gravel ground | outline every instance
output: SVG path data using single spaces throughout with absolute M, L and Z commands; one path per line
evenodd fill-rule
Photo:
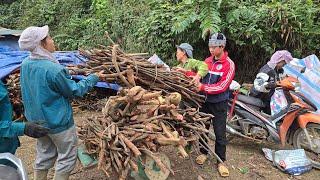
M 192 153 L 189 159 L 181 159 L 177 154 L 174 148 L 163 148 L 160 150 L 167 154 L 171 161 L 172 168 L 175 174 L 170 176 L 168 179 L 175 180 L 195 180 L 200 176 L 204 179 L 229 179 L 233 180 L 254 179 L 293 179 L 320 180 L 320 170 L 313 170 L 300 176 L 295 177 L 288 175 L 273 167 L 272 163 L 266 160 L 260 148 L 266 147 L 276 149 L 278 146 L 271 144 L 260 144 L 238 138 L 234 138 L 229 143 L 227 150 L 227 155 L 230 177 L 226 178 L 221 178 L 218 173 L 215 167 L 215 160 L 209 159 L 204 165 L 200 166 L 195 163 L 196 154 Z M 21 158 L 25 165 L 30 179 L 32 179 L 33 170 L 32 168 L 35 157 L 35 146 L 36 142 L 34 139 L 27 137 L 21 137 L 21 146 L 18 150 L 16 155 Z M 95 169 L 83 170 L 79 162 L 78 163 L 70 179 L 85 180 L 107 179 L 102 172 Z M 76 113 L 73 115 L 77 124 L 81 122 L 86 117 L 94 115 L 94 113 L 87 111 L 86 112 Z M 49 179 L 52 179 L 53 175 L 53 170 L 51 170 L 49 174 Z M 112 178 L 109 179 L 117 179 L 116 174 L 111 174 Z

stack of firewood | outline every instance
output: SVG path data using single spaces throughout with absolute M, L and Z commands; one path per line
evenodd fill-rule
M 195 92 L 196 86 L 192 83 L 190 78 L 186 77 L 183 73 L 174 71 L 169 72 L 162 65 L 158 65 L 148 62 L 144 55 L 138 54 L 127 54 L 120 50 L 117 45 L 106 47 L 100 45 L 100 49 L 84 50 L 80 50 L 81 54 L 89 59 L 86 64 L 71 66 L 66 67 L 72 72 L 75 72 L 81 74 L 88 74 L 103 71 L 105 75 L 102 77 L 102 81 L 118 83 L 123 87 L 132 87 L 138 85 L 146 89 L 161 91 L 166 94 L 173 92 L 179 92 L 182 96 L 182 103 L 188 107 L 200 107 L 202 102 L 204 101 L 204 97 Z M 20 89 L 19 72 L 17 72 L 8 77 L 7 82 L 10 98 L 13 104 L 15 114 L 15 118 L 23 118 L 23 107 Z M 73 100 L 73 105 L 74 109 L 100 110 L 103 107 L 99 100 L 101 96 L 101 92 L 92 91 L 83 98 L 78 98 Z
M 8 91 L 8 93 L 13 109 L 13 119 L 16 120 L 20 120 L 24 119 L 24 107 L 22 102 L 20 86 L 20 74 L 19 72 L 15 72 L 8 76 L 8 77 L 6 80 L 7 83 L 6 83 Z
M 182 95 L 184 103 L 189 107 L 200 107 L 202 102 L 204 101 L 204 97 L 195 92 L 196 87 L 190 78 L 186 77 L 183 73 L 174 71 L 169 71 L 161 65 L 153 64 L 149 62 L 145 59 L 140 57 L 138 59 L 135 55 L 125 53 L 119 49 L 117 45 L 109 46 L 108 47 L 100 46 L 100 49 L 84 50 L 80 50 L 81 54 L 89 59 L 86 65 L 79 65 L 74 67 L 86 74 L 103 71 L 104 75 L 102 79 L 107 82 L 115 82 L 119 84 L 123 87 L 133 87 L 138 85 L 151 90 L 162 91 L 165 93 L 178 92 Z
M 110 92 L 96 88 L 95 88 L 83 97 L 76 97 L 76 98 L 72 100 L 72 106 L 75 111 L 89 110 L 96 111 L 101 111 L 105 103 L 105 99 L 108 95 L 109 97 Z M 12 105 L 13 109 L 13 119 L 16 120 L 23 120 L 24 118 L 24 106 L 22 102 L 21 90 L 20 83 L 20 72 L 16 72 L 11 74 L 6 78 L 6 84 L 10 101 Z
M 101 111 L 105 104 L 107 100 L 107 97 L 114 94 L 111 90 L 109 92 L 107 89 L 103 88 L 97 88 L 98 87 L 95 88 L 82 97 L 75 97 L 71 102 L 74 113 L 81 111 L 87 110 L 92 111 L 101 112 Z
M 174 145 L 183 158 L 188 157 L 184 147 L 191 141 L 195 141 L 199 139 L 200 134 L 209 133 L 205 126 L 213 116 L 200 112 L 195 108 L 180 109 L 181 95 L 178 93 L 170 93 L 165 95 L 160 91 L 148 91 L 139 86 L 135 86 L 129 89 L 122 89 L 117 96 L 110 97 L 102 111 L 103 115 L 90 118 L 84 121 L 79 132 L 80 139 L 84 141 L 88 153 L 98 159 L 98 168 L 104 171 L 108 177 L 111 169 L 119 173 L 119 178 L 124 179 L 127 177 L 129 169 L 138 171 L 137 158 L 144 154 L 153 158 L 158 167 L 164 172 L 168 171 L 172 172 L 169 167 L 164 165 L 154 152 L 157 152 L 160 146 Z

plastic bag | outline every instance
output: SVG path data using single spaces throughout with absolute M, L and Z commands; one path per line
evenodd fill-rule
M 237 90 L 241 88 L 241 86 L 237 81 L 233 80 L 232 81 L 229 87 L 230 90 Z
M 149 58 L 148 61 L 152 63 L 153 64 L 165 65 L 164 66 L 167 71 L 170 71 L 170 67 L 165 63 L 155 54 Z
M 271 114 L 272 116 L 279 113 L 280 111 L 284 109 L 288 106 L 288 102 L 287 102 L 286 98 L 282 89 L 275 89 L 275 91 L 271 98 L 270 104 Z
M 280 150 L 276 151 L 266 148 L 261 148 L 264 153 L 266 158 L 271 161 L 273 162 L 274 166 L 278 167 L 281 170 L 289 174 L 294 175 L 300 175 L 311 170 L 312 168 L 312 164 L 310 160 L 307 157 L 305 153 L 304 149 L 286 150 Z

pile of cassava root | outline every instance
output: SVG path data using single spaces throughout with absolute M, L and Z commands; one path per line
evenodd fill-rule
M 127 89 L 122 89 L 117 96 L 110 97 L 102 111 L 102 115 L 97 117 L 90 118 L 84 121 L 79 132 L 79 136 L 86 146 L 87 153 L 98 159 L 98 168 L 104 171 L 108 177 L 111 169 L 113 169 L 119 174 L 119 179 L 125 179 L 130 169 L 138 172 L 137 158 L 143 154 L 152 158 L 163 172 L 169 171 L 173 173 L 172 170 L 164 165 L 156 153 L 160 146 L 172 145 L 176 147 L 180 155 L 185 158 L 188 157 L 185 147 L 189 142 L 198 140 L 200 135 L 208 133 L 206 125 L 212 116 L 198 111 L 197 108 L 192 108 L 180 109 L 181 97 L 180 93 L 170 93 L 165 95 L 160 91 L 148 91 L 139 86 L 135 86 Z

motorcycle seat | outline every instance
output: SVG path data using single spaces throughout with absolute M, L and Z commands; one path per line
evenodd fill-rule
M 272 121 L 286 114 L 287 114 L 288 111 L 290 106 L 287 106 L 287 107 L 276 114 L 272 116 L 270 116 L 269 121 Z
M 263 108 L 266 107 L 264 103 L 261 99 L 250 96 L 242 95 L 243 94 L 238 94 L 237 98 L 238 100 L 247 104 L 248 104 L 259 107 L 259 108 Z

